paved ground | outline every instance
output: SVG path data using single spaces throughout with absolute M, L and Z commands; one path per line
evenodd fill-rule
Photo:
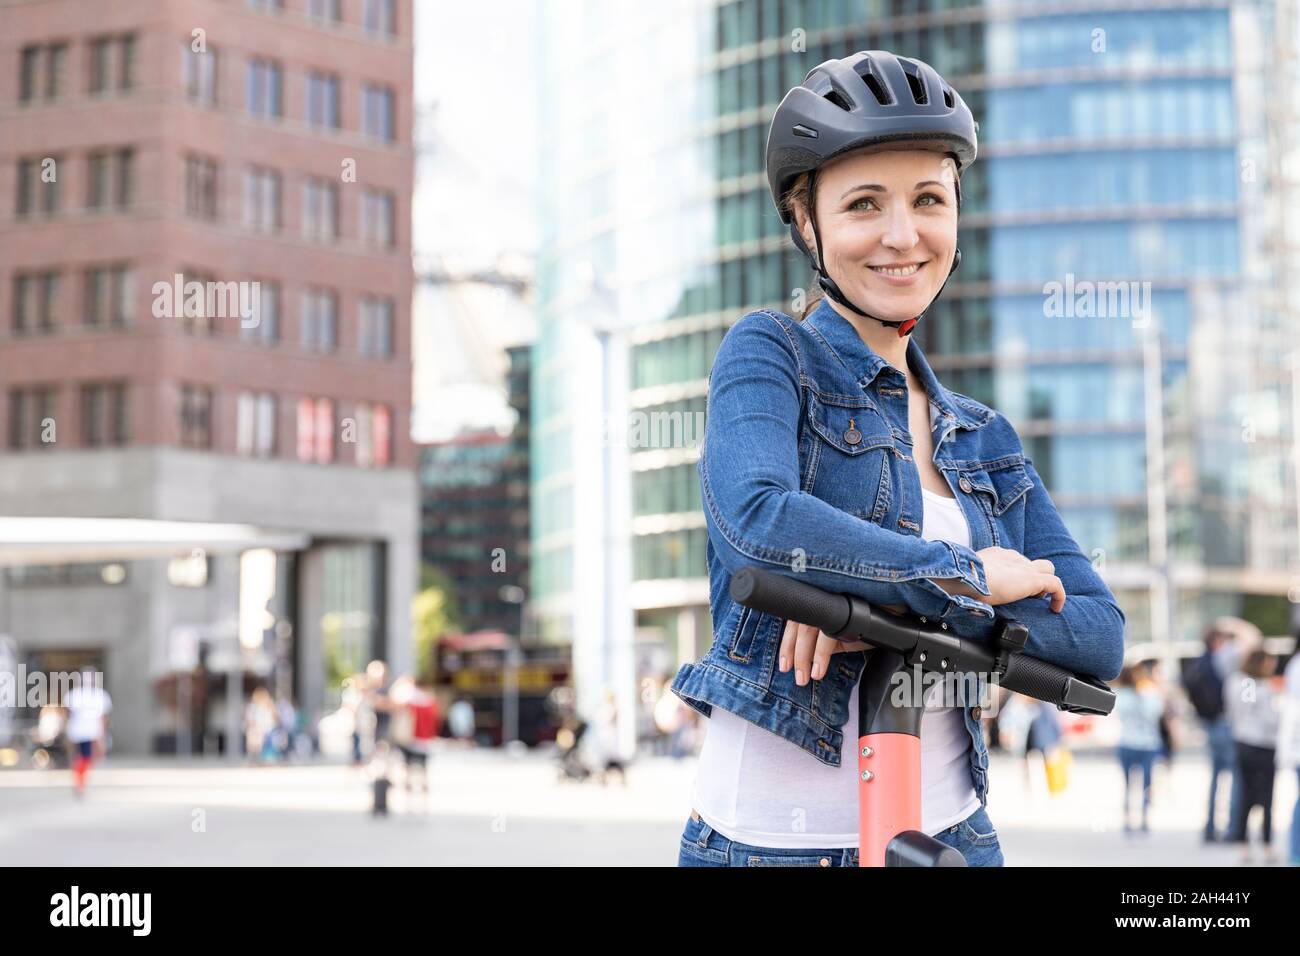
M 112 760 L 94 772 L 90 791 L 82 802 L 73 798 L 66 771 L 0 770 L 0 858 L 9 866 L 59 864 L 259 865 L 264 864 L 672 865 L 683 820 L 689 809 L 695 761 L 645 757 L 631 768 L 628 786 L 559 783 L 553 763 L 543 754 L 512 756 L 493 751 L 441 751 L 434 761 L 434 791 L 426 802 L 408 803 L 399 792 L 387 820 L 369 817 L 369 790 L 359 771 L 339 766 L 249 767 L 200 762 Z M 1209 772 L 1198 754 L 1181 755 L 1170 776 L 1158 774 L 1150 837 L 1126 838 L 1120 830 L 1119 772 L 1110 756 L 1077 757 L 1069 790 L 1055 798 L 1026 789 L 1021 766 L 994 754 L 989 813 L 998 828 L 1008 865 L 1102 865 L 1240 866 L 1237 849 L 1203 846 L 1198 842 Z M 1297 788 L 1295 776 L 1278 777 L 1273 840 L 1283 858 Z

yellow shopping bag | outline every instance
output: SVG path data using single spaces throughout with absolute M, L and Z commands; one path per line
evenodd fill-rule
M 1051 754 L 1045 761 L 1047 781 L 1049 792 L 1054 795 L 1063 792 L 1068 784 L 1069 771 L 1072 761 L 1072 755 L 1066 747 L 1061 746 L 1054 749 Z

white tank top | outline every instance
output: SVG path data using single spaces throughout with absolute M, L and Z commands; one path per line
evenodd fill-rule
M 793 743 L 720 708 L 714 706 L 699 760 L 692 805 L 704 820 L 726 838 L 749 845 L 777 848 L 833 848 L 858 846 L 858 690 L 855 685 L 848 704 L 849 718 L 843 728 L 843 759 L 838 769 L 825 765 Z M 932 836 L 963 820 L 980 807 L 969 770 L 969 751 L 973 744 L 960 707 L 930 706 L 945 689 L 939 682 L 929 691 L 921 729 L 922 831 Z M 924 489 L 923 539 L 946 540 L 970 546 L 969 529 L 958 502 Z

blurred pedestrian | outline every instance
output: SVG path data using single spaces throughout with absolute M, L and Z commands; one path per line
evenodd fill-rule
M 473 746 L 475 742 L 475 715 L 472 703 L 464 697 L 458 697 L 448 710 L 448 723 L 451 736 L 456 740 L 467 746 Z
M 1042 750 L 1042 745 L 1051 740 L 1051 728 L 1040 720 L 1039 701 L 1009 691 L 998 709 L 997 722 L 998 745 L 1018 760 L 1021 766 L 1026 792 L 1036 796 L 1044 795 L 1049 789 L 1045 761 L 1046 752 Z M 1033 731 L 1037 722 L 1039 730 Z M 1059 739 L 1059 723 L 1056 737 Z
M 373 739 L 374 745 L 389 739 L 389 730 L 391 718 L 396 708 L 391 697 L 391 680 L 387 664 L 383 660 L 375 659 L 368 664 L 366 670 L 366 701 L 374 716 L 374 734 Z
M 591 738 L 595 755 L 593 763 L 598 770 L 602 785 L 608 784 L 610 773 L 618 772 L 624 788 L 628 784 L 625 765 L 619 740 L 618 711 L 615 695 L 612 690 L 606 690 L 602 704 L 598 708 Z
M 1159 689 L 1151 679 L 1146 662 L 1136 662 L 1125 665 L 1118 679 L 1114 715 L 1118 719 L 1120 730 L 1117 752 L 1124 778 L 1123 800 L 1124 834 L 1131 835 L 1135 829 L 1130 821 L 1134 771 L 1141 771 L 1141 794 L 1140 833 L 1149 834 L 1149 813 L 1154 762 L 1161 749 L 1160 721 L 1165 709 L 1165 702 Z
M 351 726 L 351 762 L 353 767 L 361 767 L 364 761 L 363 756 L 362 739 L 366 714 L 365 697 L 365 674 L 359 673 L 343 680 L 341 695 L 341 710 L 348 715 Z
M 67 700 L 68 720 L 65 732 L 66 738 L 74 749 L 73 768 L 74 793 L 79 797 L 84 797 L 88 774 L 95 760 L 107 754 L 109 718 L 112 708 L 111 697 L 103 687 L 102 675 L 88 668 L 81 672 L 79 682 L 70 692 Z
M 1277 756 L 1278 767 L 1284 771 L 1290 770 L 1300 781 L 1300 647 L 1287 664 L 1284 674 L 1284 693 L 1280 723 Z M 1300 866 L 1300 793 L 1298 793 L 1291 817 L 1288 863 L 1292 866 Z
M 414 790 L 416 782 L 424 793 L 428 792 L 428 763 L 433 740 L 439 728 L 439 715 L 437 703 L 428 682 L 417 683 L 414 678 L 404 675 L 393 682 L 390 697 L 393 705 L 389 728 L 389 739 L 402 754 L 404 765 L 404 786 L 408 792 Z
M 245 709 L 244 718 L 244 727 L 246 754 L 253 763 L 262 764 L 274 759 L 275 753 L 274 733 L 279 718 L 273 699 L 268 689 L 263 684 L 255 688 Z
M 1236 753 L 1231 730 L 1224 708 L 1223 685 L 1225 677 L 1234 668 L 1238 652 L 1237 634 L 1252 625 L 1238 618 L 1220 617 L 1204 632 L 1203 640 L 1205 649 L 1199 658 L 1189 663 L 1184 674 L 1184 690 L 1205 731 L 1209 753 L 1211 777 L 1206 822 L 1203 832 L 1204 842 L 1218 842 L 1230 829 L 1218 827 L 1216 819 L 1220 778 L 1225 771 L 1229 776 L 1230 794 L 1229 825 L 1235 816 L 1240 799 L 1240 778 L 1236 768 Z
M 1265 863 L 1275 862 L 1276 857 L 1271 844 L 1272 805 L 1282 701 L 1281 689 L 1275 679 L 1277 659 L 1260 648 L 1248 653 L 1242 666 L 1225 680 L 1224 695 L 1225 709 L 1231 726 L 1242 784 L 1242 795 L 1231 827 L 1230 840 L 1243 843 L 1242 862 L 1251 862 L 1248 822 L 1251 811 L 1257 806 L 1262 809 L 1261 833 Z

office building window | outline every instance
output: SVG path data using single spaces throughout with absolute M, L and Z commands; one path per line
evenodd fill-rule
M 89 47 L 90 59 L 88 72 L 90 93 L 98 94 L 114 90 L 128 90 L 134 85 L 135 35 L 108 37 L 99 37 L 92 40 Z
M 190 101 L 203 106 L 214 106 L 217 102 L 217 51 L 209 46 L 204 51 L 195 51 L 191 42 L 182 41 L 181 52 L 181 77 L 186 96 Z
M 215 160 L 198 156 L 186 156 L 185 161 L 185 212 L 191 216 L 212 220 L 217 219 L 217 168 Z
M 300 461 L 313 461 L 326 464 L 334 459 L 334 442 L 333 403 L 329 398 L 303 398 L 298 401 L 297 412 L 297 456 Z
M 264 233 L 277 232 L 281 226 L 281 175 L 273 170 L 256 167 L 252 167 L 244 173 L 244 225 L 254 231 Z
M 86 204 L 88 209 L 125 208 L 131 204 L 133 193 L 134 151 L 130 149 L 92 151 L 87 156 L 87 191 Z
M 300 342 L 302 348 L 309 351 L 328 352 L 334 351 L 337 343 L 337 297 L 334 292 L 327 290 L 306 289 L 302 295 Z
M 15 335 L 34 333 L 47 333 L 53 331 L 55 321 L 54 317 L 58 308 L 59 276 L 58 272 L 48 271 L 37 273 L 18 274 L 14 276 L 12 328 Z
M 270 12 L 281 12 L 284 8 L 284 0 L 246 0 L 246 5 L 250 8 Z
M 394 0 L 364 0 L 363 13 L 363 26 L 367 33 L 387 36 L 393 36 L 396 32 L 395 5 Z
M 359 329 L 358 352 L 364 357 L 388 357 L 392 355 L 392 342 L 394 307 L 393 300 L 384 298 L 361 297 L 359 305 Z
M 339 125 L 339 81 L 337 76 L 310 70 L 307 75 L 305 120 L 311 127 L 337 129 Z
M 91 327 L 123 327 L 127 324 L 132 296 L 133 275 L 129 267 L 121 265 L 93 267 L 84 273 L 84 285 L 83 296 L 85 325 Z
M 278 283 L 265 281 L 257 282 L 258 290 L 255 308 L 246 322 L 241 316 L 240 338 L 244 341 L 265 345 L 272 345 L 277 342 L 280 320 L 280 287 Z
M 237 400 L 237 429 L 236 444 L 238 454 L 253 457 L 273 457 L 276 450 L 276 399 L 272 393 L 244 391 L 239 393 Z
M 23 47 L 20 55 L 19 102 L 29 102 L 37 100 L 54 100 L 60 96 L 64 85 L 64 74 L 67 50 L 67 43 L 44 44 Z
M 394 141 L 394 93 L 390 88 L 364 84 L 362 91 L 362 134 L 386 141 Z
M 209 449 L 212 445 L 212 390 L 208 387 L 189 385 L 183 385 L 181 389 L 180 420 L 180 437 L 182 447 Z
M 246 109 L 251 115 L 266 118 L 278 118 L 282 116 L 282 69 L 279 62 L 254 56 L 247 64 L 246 77 Z
M 9 393 L 9 448 L 16 450 L 27 448 L 52 448 L 57 434 L 55 428 L 55 390 L 51 387 L 30 387 L 23 389 L 11 389 Z
M 107 445 L 125 445 L 128 440 L 128 422 L 127 389 L 125 383 L 84 384 L 81 389 L 81 430 L 82 446 L 93 447 Z
M 395 197 L 391 192 L 368 190 L 363 191 L 362 198 L 360 231 L 362 241 L 377 246 L 391 246 L 395 244 Z
M 341 21 L 340 0 L 309 0 L 308 7 L 308 13 L 311 18 L 320 22 L 337 24 Z
M 302 230 L 304 238 L 320 241 L 330 241 L 338 237 L 338 218 L 339 192 L 337 184 L 319 178 L 309 178 L 304 182 L 302 212 Z
M 61 167 L 62 156 L 43 156 L 20 159 L 17 165 L 17 190 L 15 208 L 15 215 L 20 218 L 37 214 L 52 215 L 59 211 L 61 201 L 58 174 Z
M 356 416 L 356 462 L 359 467 L 385 468 L 391 461 L 391 414 L 388 408 L 382 405 L 363 404 L 357 405 Z
M 174 306 L 183 328 L 188 334 L 204 336 L 213 336 L 216 332 L 215 320 L 218 316 L 219 309 L 224 309 L 227 304 L 216 288 L 216 279 L 215 275 L 190 270 L 186 270 L 182 275 L 182 288 L 184 289 L 192 283 L 198 283 L 204 291 L 198 301 L 192 302 L 187 292 L 182 301 Z

